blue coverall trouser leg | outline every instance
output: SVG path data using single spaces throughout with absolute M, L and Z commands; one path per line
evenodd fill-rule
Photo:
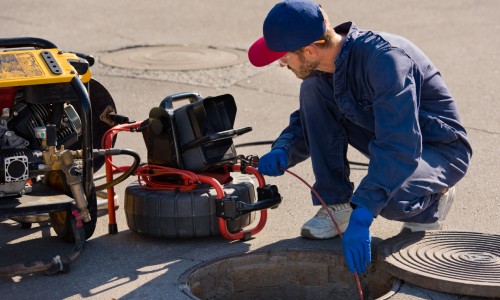
M 300 121 L 311 159 L 316 180 L 314 187 L 328 205 L 346 203 L 352 194 L 354 186 L 349 180 L 350 170 L 346 157 L 348 143 L 369 158 L 368 145 L 374 136 L 372 132 L 340 116 L 340 112 L 334 100 L 315 89 L 307 91 L 302 90 L 301 93 L 307 92 L 310 97 L 301 97 Z M 387 219 L 407 222 L 430 223 L 437 221 L 438 200 L 441 194 L 461 180 L 467 171 L 471 155 L 470 150 L 459 137 L 457 140 L 447 143 L 423 143 L 421 156 L 416 169 L 402 184 L 391 192 L 386 205 L 379 214 Z M 313 204 L 320 205 L 319 201 L 313 196 Z

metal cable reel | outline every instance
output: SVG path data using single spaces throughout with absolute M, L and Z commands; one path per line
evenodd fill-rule
M 237 164 L 238 158 L 232 138 L 251 131 L 251 127 L 233 129 L 236 113 L 236 105 L 233 97 L 229 94 L 204 98 L 196 93 L 178 93 L 165 98 L 158 107 L 151 109 L 149 117 L 141 126 L 148 153 L 148 164 L 160 166 L 172 172 L 167 175 L 156 177 L 159 182 L 187 182 L 186 176 L 195 176 L 191 183 L 194 188 L 186 188 L 181 184 L 160 190 L 136 183 L 129 185 L 125 192 L 125 211 L 129 228 L 139 233 L 160 237 L 175 238 L 185 238 L 200 237 L 220 234 L 228 239 L 247 239 L 262 230 L 267 219 L 266 209 L 276 207 L 281 202 L 281 198 L 275 186 L 265 185 L 263 176 L 249 165 L 243 166 Z M 260 211 L 260 218 L 257 226 L 248 230 L 243 229 L 255 220 L 255 211 Z M 180 107 L 174 110 L 173 102 L 188 100 L 189 104 Z M 250 175 L 253 175 L 259 183 L 257 187 Z M 155 182 L 150 181 L 153 186 Z

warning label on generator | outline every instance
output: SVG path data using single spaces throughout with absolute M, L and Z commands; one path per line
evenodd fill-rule
M 42 70 L 38 64 L 33 54 L 33 53 L 26 52 L 24 53 L 0 53 L 0 79 L 28 78 L 43 76 L 44 74 Z

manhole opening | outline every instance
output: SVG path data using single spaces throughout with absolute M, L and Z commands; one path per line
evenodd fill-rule
M 265 251 L 227 257 L 204 263 L 193 268 L 182 275 L 180 281 L 180 286 L 184 293 L 194 299 L 237 299 L 242 300 L 249 299 L 253 300 L 262 299 L 312 299 L 316 300 L 327 299 L 359 299 L 359 293 L 354 275 L 347 270 L 343 256 L 329 251 L 307 250 L 287 250 L 285 251 Z M 400 281 L 385 272 L 374 267 L 360 278 L 364 299 L 384 299 L 392 295 L 399 289 Z

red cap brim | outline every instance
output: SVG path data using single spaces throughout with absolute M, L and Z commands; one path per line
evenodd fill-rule
M 279 59 L 284 56 L 288 52 L 276 52 L 269 49 L 263 37 L 254 42 L 252 46 L 249 48 L 248 57 L 253 66 L 260 67 L 265 66 Z

